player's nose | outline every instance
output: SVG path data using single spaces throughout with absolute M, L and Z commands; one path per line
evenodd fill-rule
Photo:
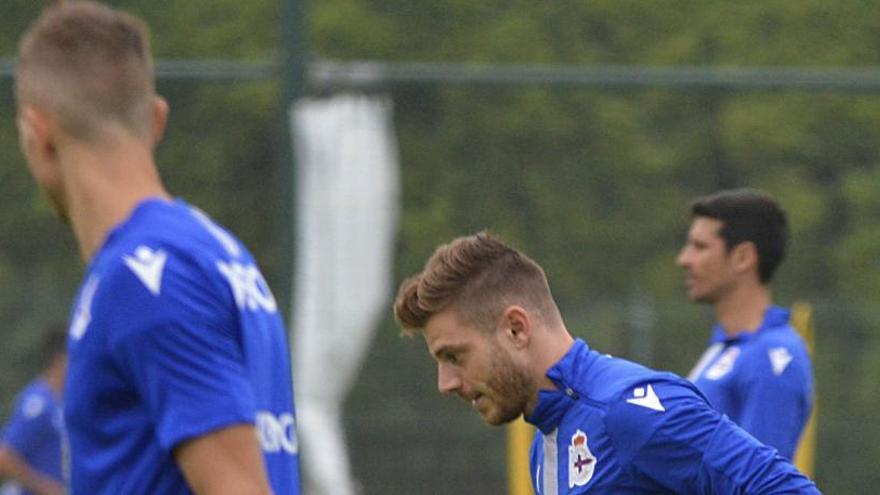
M 438 367 L 438 390 L 440 393 L 447 394 L 452 393 L 460 389 L 462 381 L 458 372 L 443 364 L 439 364 Z
M 677 266 L 684 268 L 687 268 L 690 264 L 689 256 L 689 252 L 686 246 L 681 249 L 675 261 Z

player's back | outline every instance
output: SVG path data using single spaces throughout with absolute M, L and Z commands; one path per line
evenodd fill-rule
M 201 212 L 180 201 L 149 200 L 140 204 L 128 219 L 112 231 L 90 265 L 72 320 L 66 415 L 70 432 L 73 493 L 190 493 L 173 458 L 172 450 L 183 442 L 235 424 L 255 423 L 275 494 L 298 494 L 297 448 L 291 378 L 286 333 L 275 299 L 247 248 Z

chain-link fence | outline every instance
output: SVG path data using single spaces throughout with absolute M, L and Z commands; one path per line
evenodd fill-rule
M 872 493 L 879 481 L 875 459 L 880 457 L 880 428 L 871 418 L 880 405 L 879 315 L 874 301 L 880 291 L 880 271 L 875 254 L 880 241 L 880 168 L 880 98 L 871 92 L 803 91 L 797 88 L 738 92 L 718 87 L 546 86 L 490 83 L 475 86 L 398 80 L 388 87 L 373 86 L 393 99 L 402 170 L 402 199 L 395 281 L 419 269 L 436 244 L 488 227 L 544 265 L 571 331 L 600 350 L 685 374 L 703 349 L 713 319 L 709 309 L 686 302 L 674 259 L 688 224 L 689 199 L 725 187 L 752 186 L 772 192 L 789 212 L 793 231 L 790 253 L 775 281 L 775 295 L 782 305 L 803 299 L 815 305 L 817 340 L 815 372 L 819 396 L 817 479 L 826 494 Z M 505 493 L 504 430 L 485 428 L 469 407 L 437 393 L 435 371 L 422 341 L 400 338 L 391 321 L 389 310 L 345 410 L 354 473 L 365 494 Z M 158 86 L 172 108 L 168 135 L 159 149 L 158 163 L 170 190 L 202 208 L 239 235 L 253 249 L 272 285 L 290 283 L 283 234 L 287 186 L 277 161 L 285 144 L 279 124 L 280 82 L 258 79 L 251 81 L 162 79 Z M 0 80 L 0 311 L 4 325 L 0 348 L 0 403 L 7 412 L 12 396 L 41 366 L 29 356 L 43 324 L 68 317 L 72 297 L 83 270 L 71 234 L 53 216 L 33 185 L 17 148 L 11 80 Z M 238 55 L 249 48 L 229 42 L 199 45 L 199 24 L 223 40 L 222 26 L 233 25 L 233 38 L 272 21 L 273 8 L 260 1 L 253 17 L 209 19 L 187 7 L 178 18 L 133 1 L 127 4 L 153 21 L 160 56 Z M 644 46 L 667 39 L 659 34 L 629 41 L 613 38 L 632 19 L 648 22 L 628 8 L 593 13 L 592 27 L 608 32 L 607 51 L 625 61 L 700 62 L 699 56 L 652 55 Z M 326 8 L 317 7 L 313 37 L 323 51 L 359 56 L 358 35 L 332 37 L 344 31 Z M 18 1 L 2 26 L 21 26 L 36 10 Z M 277 44 L 275 37 L 259 32 L 250 56 L 262 57 Z M 372 40 L 367 29 L 361 39 L 381 56 L 399 45 Z M 13 56 L 13 33 L 0 39 L 1 56 Z M 509 46 L 544 45 L 516 41 L 518 24 L 510 21 Z M 431 43 L 414 35 L 399 34 L 424 49 L 428 54 Z M 545 21 L 562 23 L 561 13 L 549 8 Z M 564 63 L 566 32 L 554 46 Z M 843 54 L 859 52 L 854 41 L 837 49 Z M 239 12 L 240 7 L 223 4 L 218 12 Z M 503 60 L 504 42 L 490 51 Z M 786 13 L 787 2 L 766 10 Z M 477 60 L 496 59 L 475 49 Z M 364 11 L 382 10 L 365 1 Z

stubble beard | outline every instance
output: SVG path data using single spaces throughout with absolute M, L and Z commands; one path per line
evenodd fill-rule
M 535 386 L 526 370 L 516 364 L 505 350 L 499 346 L 496 346 L 489 379 L 487 383 L 495 409 L 494 414 L 483 417 L 489 425 L 501 425 L 517 419 L 523 414 L 530 398 L 535 392 Z

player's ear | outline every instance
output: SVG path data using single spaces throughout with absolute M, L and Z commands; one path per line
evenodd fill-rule
M 757 270 L 758 258 L 757 247 L 752 241 L 744 241 L 735 246 L 731 255 L 734 264 L 734 268 L 738 271 L 747 271 L 753 269 Z
M 45 112 L 35 107 L 26 105 L 19 108 L 17 123 L 21 150 L 25 156 L 35 178 L 41 184 L 53 179 L 56 172 L 57 152 L 56 142 L 57 136 L 57 127 L 50 116 Z
M 157 95 L 153 97 L 152 108 L 152 145 L 155 146 L 160 142 L 164 134 L 166 128 L 168 116 L 170 109 L 166 100 L 160 96 Z
M 522 348 L 526 346 L 531 338 L 532 324 L 528 312 L 520 306 L 514 305 L 510 305 L 503 312 L 499 324 L 503 337 L 517 348 Z

